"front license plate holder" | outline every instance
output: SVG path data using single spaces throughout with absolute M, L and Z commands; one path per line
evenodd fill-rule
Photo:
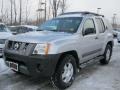
M 18 63 L 7 61 L 6 62 L 7 64 L 12 70 L 17 71 L 18 71 Z

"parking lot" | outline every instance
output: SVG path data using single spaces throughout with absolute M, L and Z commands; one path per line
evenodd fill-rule
M 80 71 L 80 72 L 76 78 L 75 82 L 74 83 L 68 90 L 120 90 L 120 43 L 119 45 L 115 39 L 115 44 L 113 54 L 111 61 L 108 66 L 103 66 L 96 62 L 96 64 L 92 64 L 92 63 Z M 0 60 L 0 90 L 53 90 L 53 89 L 55 90 L 50 83 L 50 81 L 46 79 L 28 77 L 26 76 L 17 74 L 13 72 L 4 65 L 4 62 L 2 58 Z

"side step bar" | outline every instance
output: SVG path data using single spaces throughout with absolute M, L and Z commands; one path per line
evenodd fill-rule
M 81 69 L 95 62 L 99 62 L 97 61 L 100 60 L 104 58 L 103 56 L 99 56 L 97 57 L 96 57 L 85 62 L 81 64 L 80 64 L 79 68 L 80 66 L 80 70 Z

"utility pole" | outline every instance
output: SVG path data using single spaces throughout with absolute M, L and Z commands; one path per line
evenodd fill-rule
M 40 2 L 40 0 L 39 1 L 39 6 L 37 11 L 39 14 L 39 23 L 40 21 L 40 15 L 42 15 L 42 11 L 44 11 L 44 21 L 46 21 L 47 15 L 47 5 L 46 0 L 44 2 Z M 44 9 L 43 10 L 42 5 L 44 5 Z M 43 21 L 42 20 L 42 22 L 43 22 Z
M 113 28 L 117 28 L 117 24 L 116 19 L 117 14 L 113 14 Z
M 99 14 L 101 9 L 103 8 L 97 8 L 97 14 Z
M 45 10 L 43 9 L 38 9 L 37 11 L 39 14 L 38 18 L 39 16 L 38 20 L 39 22 L 37 23 L 41 23 L 40 20 L 42 16 L 41 12 Z M 41 17 L 40 18 L 40 16 L 41 16 Z
M 46 8 L 47 5 L 46 0 L 44 1 L 46 2 L 42 2 L 41 5 L 44 5 L 44 19 L 46 22 L 46 18 L 47 14 L 46 16 L 47 6 Z

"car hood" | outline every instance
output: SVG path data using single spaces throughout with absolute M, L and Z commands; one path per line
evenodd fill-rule
M 45 43 L 60 39 L 70 36 L 71 36 L 71 34 L 62 32 L 58 32 L 46 31 L 40 31 L 38 32 L 29 32 L 24 34 L 20 34 L 12 37 L 8 40 L 23 42 L 34 43 Z
M 12 33 L 8 32 L 0 32 L 0 39 L 7 39 L 12 36 Z

